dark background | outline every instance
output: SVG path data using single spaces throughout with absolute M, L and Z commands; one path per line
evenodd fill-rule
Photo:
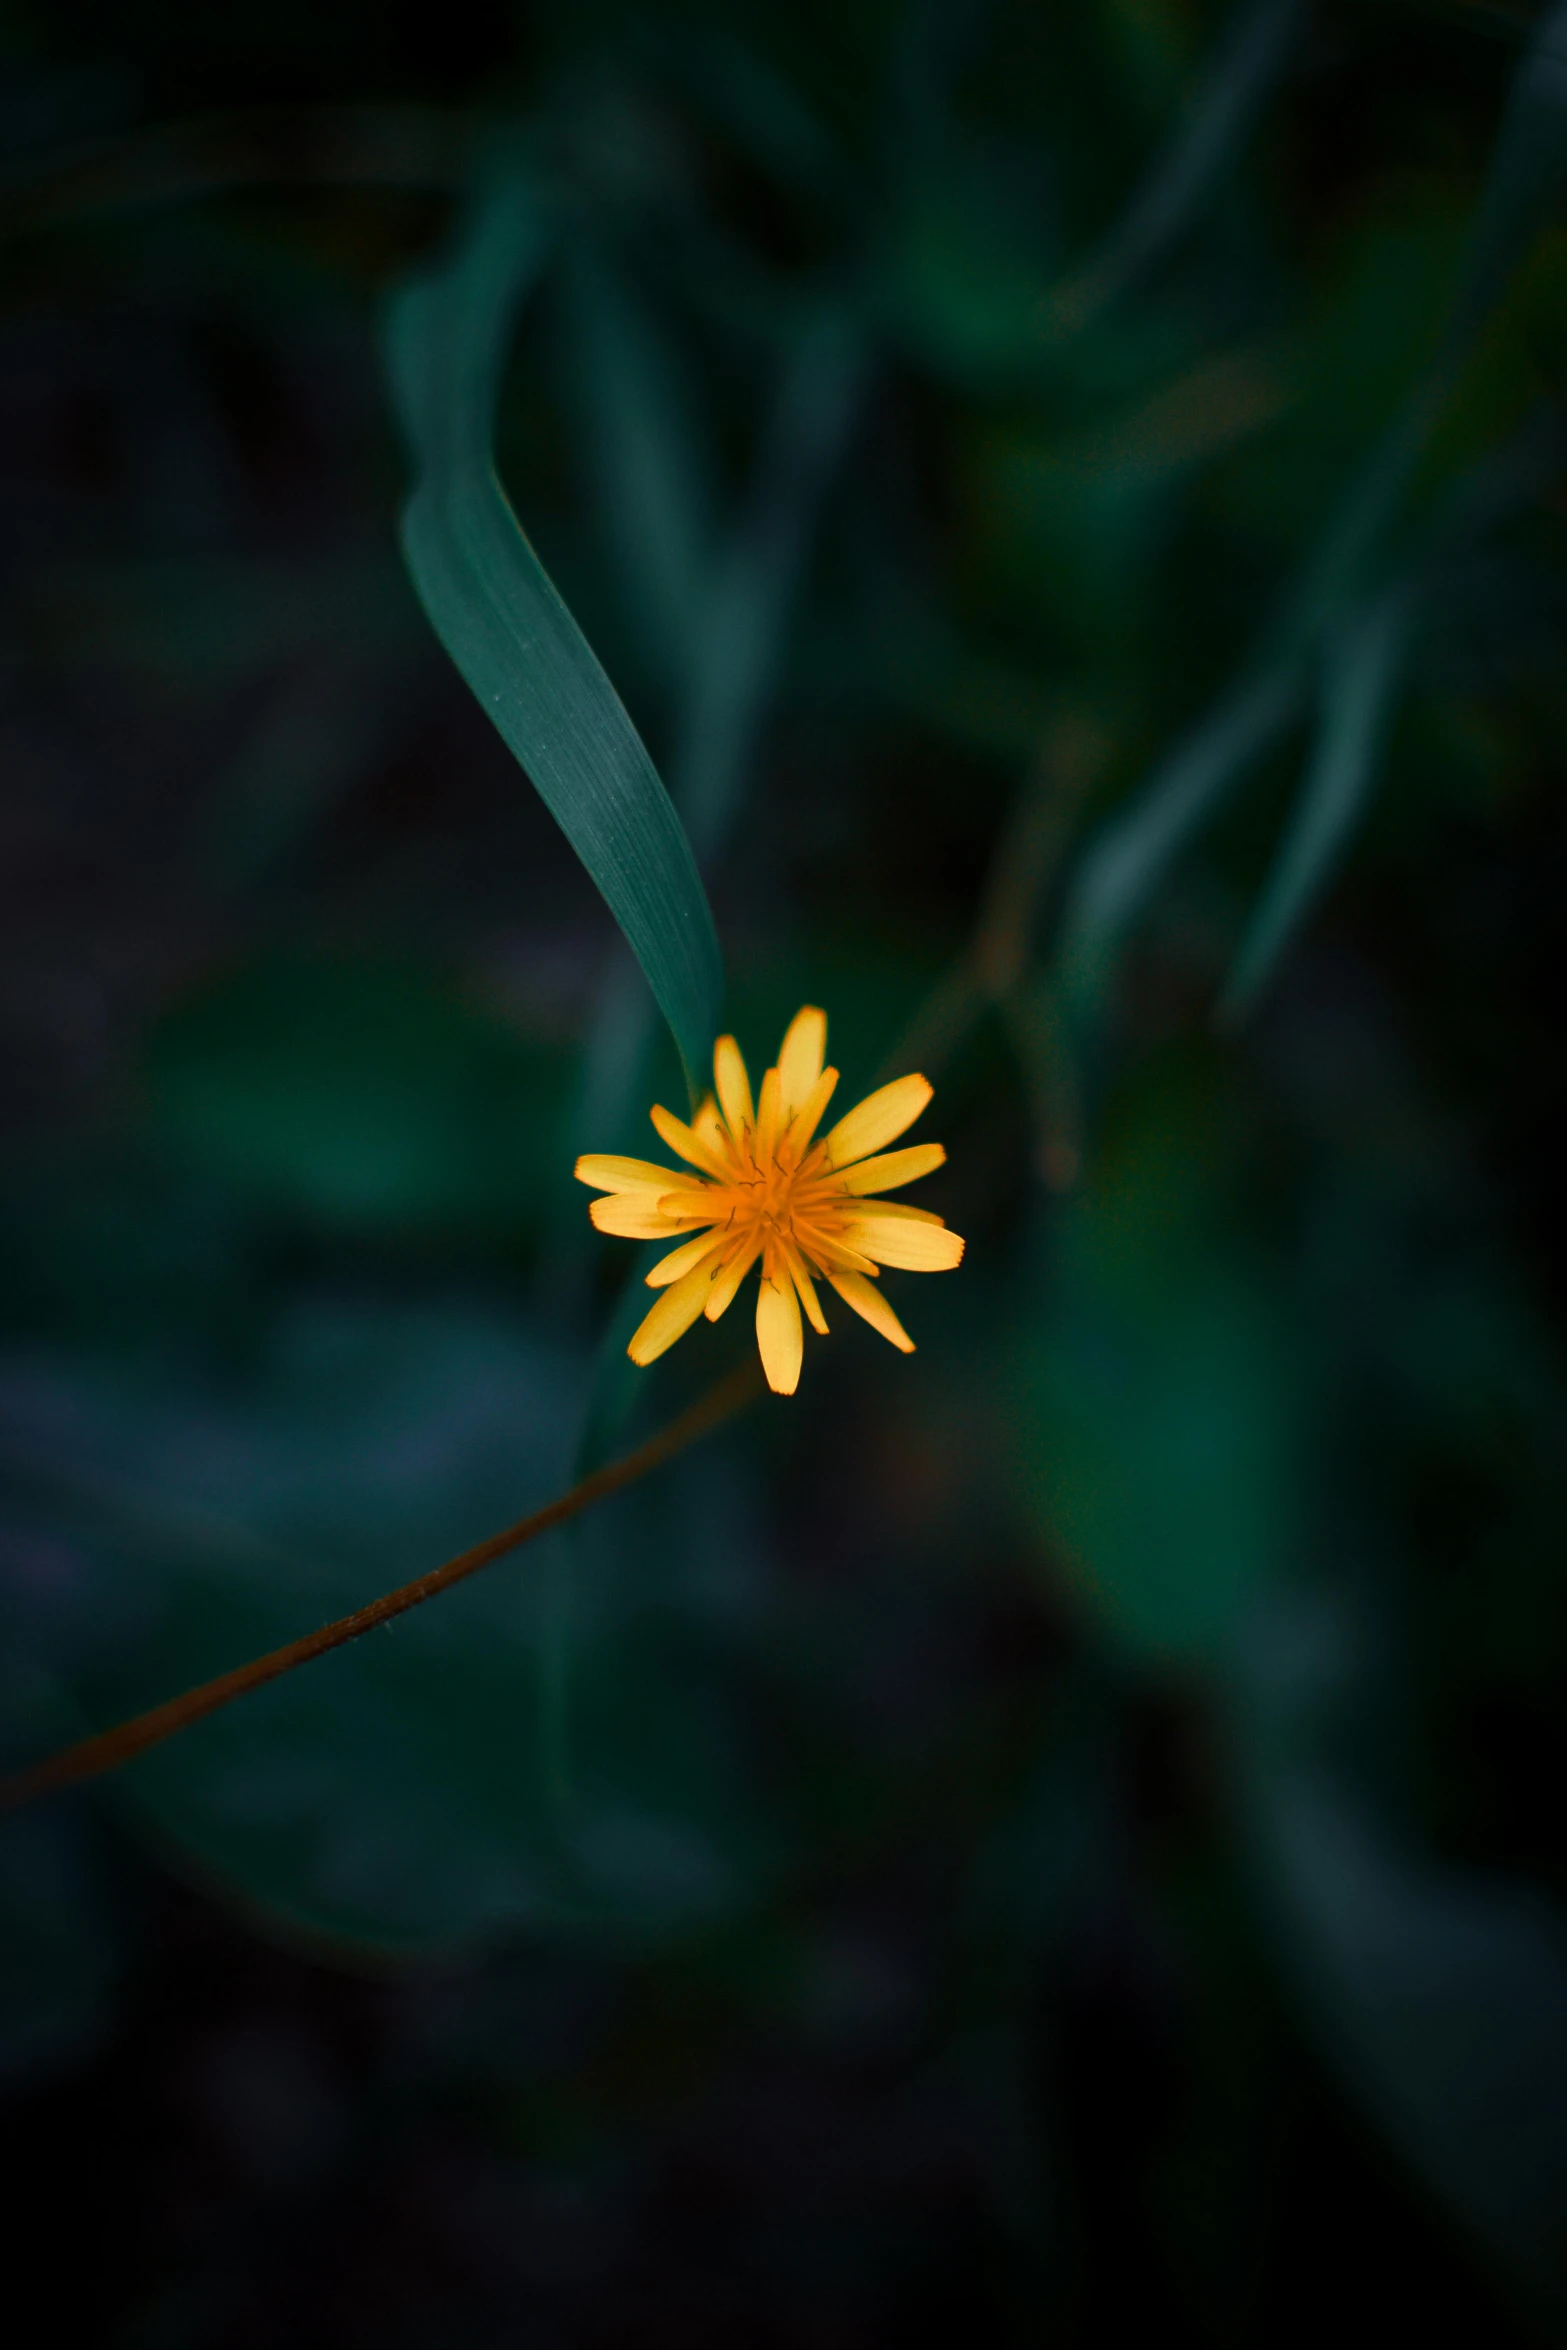
M 922 1065 L 951 1163 L 921 1194 L 969 1238 L 961 1273 L 887 1282 L 920 1350 L 902 1359 L 838 1311 L 802 1382 L 561 1537 L 173 1742 L 110 1784 L 0 1820 L 6 2339 L 107 2345 L 478 2344 L 1296 2343 L 1448 2328 L 1494 2344 L 1562 2340 L 1567 2216 L 1562 990 L 1567 839 L 1562 442 L 1567 237 L 1551 178 L 1567 119 L 1547 72 L 1507 117 L 1533 7 L 1167 0 L 412 8 L 52 2 L 0 11 L 0 1759 L 15 1766 L 372 1596 L 559 1491 L 589 1414 L 630 1442 L 745 1352 L 744 1305 L 625 1390 L 611 1327 L 633 1250 L 589 1235 L 575 1151 L 650 1146 L 642 1108 L 681 1083 L 595 890 L 436 642 L 402 570 L 384 311 L 499 163 L 523 155 L 565 223 L 517 338 L 499 454 L 516 509 L 693 822 L 753 1071 L 802 1000 L 826 1005 L 846 1096 Z M 1183 741 L 1213 804 L 1114 934 L 1093 931 L 1095 860 L 1122 810 L 1167 806 Z M 1285 646 L 1296 698 L 1232 777 L 1201 730 Z M 1299 914 L 1236 992 L 1257 909 L 1298 888 Z M 1314 859 L 1299 795 L 1343 835 Z

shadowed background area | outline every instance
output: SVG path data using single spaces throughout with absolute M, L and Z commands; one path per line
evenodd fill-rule
M 919 1351 L 899 1356 L 838 1305 L 791 1401 L 772 1398 L 565 1531 L 82 1790 L 0 1819 L 0 2074 L 7 2337 L 154 2350 L 647 2345 L 1310 2345 L 1347 2326 L 1527 2346 L 1567 2341 L 1567 1417 L 1563 965 L 1567 960 L 1567 10 L 1526 0 L 567 0 L 394 7 L 25 0 L 0 11 L 0 1759 L 10 1770 L 365 1601 L 503 1526 L 670 1420 L 752 1348 L 749 1297 L 644 1373 L 624 1364 L 644 1255 L 589 1228 L 577 1152 L 657 1150 L 645 1117 L 726 1024 L 759 1071 L 801 1002 L 825 1006 L 843 1102 L 919 1067 L 950 1162 L 917 1193 L 969 1241 L 959 1273 L 885 1278 Z

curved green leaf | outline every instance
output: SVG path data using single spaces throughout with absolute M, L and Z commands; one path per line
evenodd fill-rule
M 1248 137 L 1288 61 L 1305 12 L 1302 0 L 1254 0 L 1254 5 L 1236 10 L 1185 116 L 1120 215 L 1090 257 L 1056 296 L 1058 318 L 1070 330 L 1087 324 L 1187 230 Z
M 1567 166 L 1567 0 L 1557 0 L 1537 28 L 1514 79 L 1445 329 L 1432 358 L 1370 454 L 1309 562 L 1282 624 L 1284 641 L 1302 643 L 1334 624 L 1362 580 L 1365 565 L 1399 510 L 1476 338 L 1558 195 Z
M 539 791 L 604 897 L 640 963 L 693 1081 L 698 1081 L 721 1016 L 722 967 L 712 916 L 682 824 L 624 707 L 517 522 L 493 470 L 492 423 L 517 309 L 543 265 L 553 232 L 548 212 L 534 188 L 515 175 L 495 182 L 447 263 L 407 285 L 393 302 L 388 325 L 389 356 L 399 411 L 419 475 L 403 517 L 403 546 L 412 580 L 433 626 L 479 701 Z
M 1541 220 L 1558 197 L 1567 171 L 1567 0 L 1558 0 L 1539 20 L 1517 73 L 1469 246 L 1463 283 L 1449 332 L 1454 343 L 1467 343 L 1480 326 Z
M 260 956 L 232 966 L 172 1005 L 149 1039 L 141 1076 L 156 1135 L 178 1164 L 231 1186 L 239 1196 L 322 1230 L 518 1234 L 563 1188 L 568 1057 L 526 1039 L 516 1023 L 471 1000 L 439 969 L 402 956 Z
M 1323 683 L 1323 705 L 1317 746 L 1263 895 L 1253 915 L 1220 1010 L 1221 1019 L 1235 1021 L 1251 1007 L 1326 880 L 1374 785 L 1408 640 L 1409 613 L 1405 598 L 1390 596 L 1377 601 L 1331 650 Z
M 1522 253 L 1557 195 L 1567 163 L 1567 0 L 1556 0 L 1535 34 L 1515 81 L 1446 330 L 1438 348 L 1335 512 L 1267 639 L 1268 649 L 1175 748 L 1127 809 L 1114 815 L 1087 848 L 1069 897 L 1063 951 L 1069 994 L 1081 1009 L 1095 1000 L 1119 942 L 1180 850 L 1201 829 L 1231 786 L 1287 726 L 1303 690 L 1303 663 L 1365 591 L 1365 570 L 1407 493 L 1466 356 Z
M 1189 1075 L 1148 1084 L 1070 1198 L 1054 1211 L 1048 1286 L 1031 1294 L 1007 1380 L 1011 1459 L 1024 1522 L 1039 1536 L 1049 1571 L 1128 1656 L 1159 1666 L 1211 1667 L 1222 1660 L 1248 1610 L 1288 1557 L 1301 1486 L 1298 1383 L 1287 1322 L 1267 1269 L 1232 1229 L 1235 1179 L 1219 1101 Z
M 1275 744 L 1295 716 L 1303 687 L 1299 662 L 1285 661 L 1250 672 L 1175 748 L 1131 805 L 1108 822 L 1083 857 L 1068 904 L 1062 952 L 1067 997 L 1080 1008 L 1096 997 L 1117 947 L 1175 858 L 1249 768 Z

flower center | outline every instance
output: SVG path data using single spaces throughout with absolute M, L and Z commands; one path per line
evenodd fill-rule
M 756 1166 L 755 1174 L 741 1175 L 733 1187 L 737 1215 L 753 1223 L 786 1230 L 792 1221 L 795 1172 L 774 1162 Z
M 757 1238 L 779 1235 L 794 1239 L 797 1212 L 808 1204 L 807 1195 L 816 1192 L 822 1168 L 812 1162 L 820 1158 L 820 1150 L 808 1151 L 802 1161 L 796 1158 L 787 1129 L 770 1152 L 758 1153 L 754 1131 L 747 1130 L 741 1148 L 734 1152 L 734 1172 L 728 1188 L 731 1224 Z

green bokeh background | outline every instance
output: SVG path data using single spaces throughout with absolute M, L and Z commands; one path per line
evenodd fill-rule
M 679 1055 L 600 896 L 513 755 L 557 672 L 513 662 L 504 741 L 463 683 L 482 618 L 403 568 L 398 520 L 441 408 L 452 288 L 499 337 L 498 479 L 681 811 L 724 948 L 727 1018 L 758 1069 L 802 1000 L 826 1006 L 845 1099 L 920 1065 L 950 1162 L 919 1194 L 968 1237 L 959 1274 L 886 1283 L 919 1348 L 904 1359 L 839 1309 L 801 1381 L 564 1533 L 171 1742 L 101 1787 L 0 1819 L 0 2084 L 7 2156 L 6 2336 L 123 2345 L 1111 2344 L 1273 2345 L 1461 2326 L 1487 2343 L 1567 2340 L 1567 1411 L 1564 1066 L 1567 13 L 1499 0 L 1033 0 L 225 9 L 64 0 L 0 9 L 0 1763 L 14 1767 L 355 1605 L 519 1516 L 683 1408 L 750 1347 L 744 1307 L 634 1378 L 621 1357 L 638 1252 L 589 1231 L 574 1153 L 650 1146 L 646 1103 L 685 1104 Z M 626 885 L 660 987 L 683 951 L 656 859 Z M 607 688 L 577 684 L 566 720 L 624 754 Z M 487 491 L 483 416 L 442 463 Z

